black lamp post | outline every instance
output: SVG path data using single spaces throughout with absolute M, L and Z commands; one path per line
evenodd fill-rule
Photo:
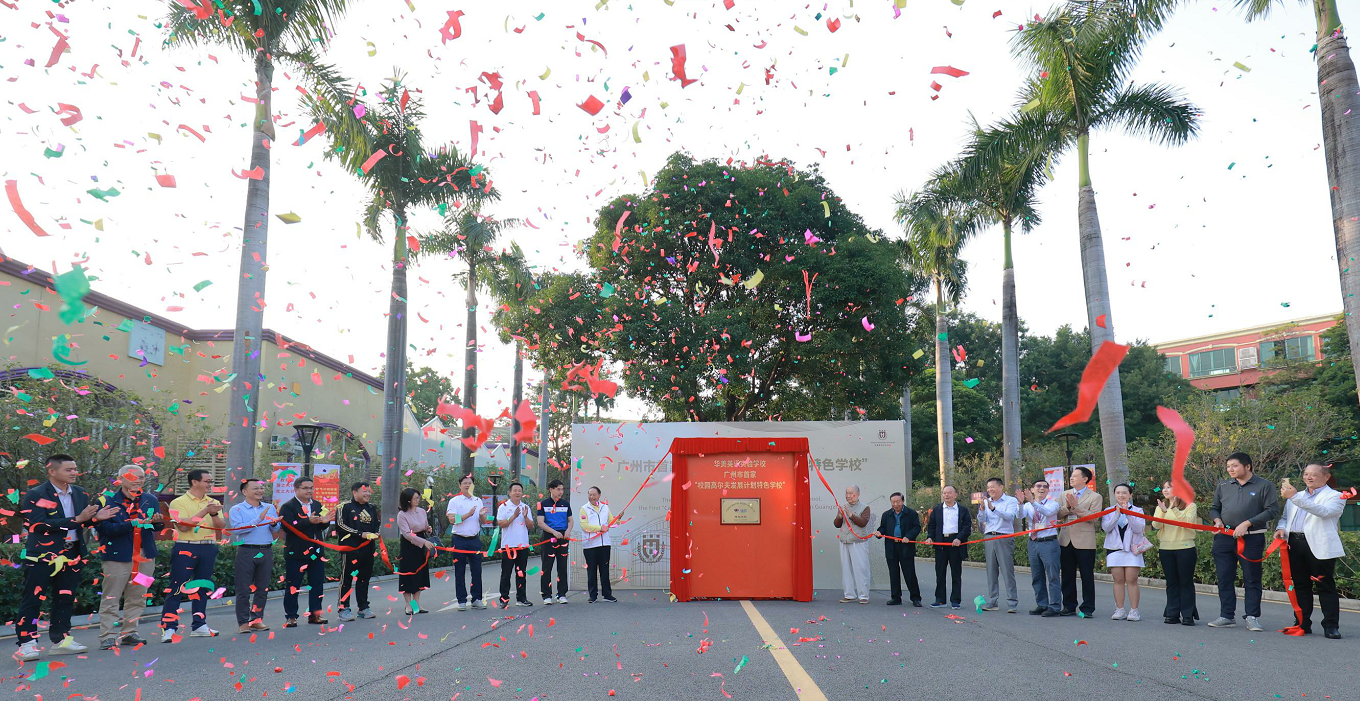
M 311 477 L 312 468 L 312 451 L 322 431 L 324 430 L 322 426 L 311 424 L 294 424 L 297 439 L 303 450 L 303 470 L 304 476 Z
M 1053 435 L 1052 438 L 1060 438 L 1064 440 L 1064 444 L 1066 457 L 1066 467 L 1070 473 L 1072 465 L 1072 451 L 1070 443 L 1072 439 L 1081 437 L 1077 433 L 1068 431 Z

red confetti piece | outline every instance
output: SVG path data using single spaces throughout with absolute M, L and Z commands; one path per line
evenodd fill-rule
M 441 44 L 457 39 L 461 36 L 461 26 L 459 20 L 465 13 L 460 10 L 455 11 L 447 11 L 447 20 L 440 30 L 441 40 Z
M 1161 406 L 1157 406 L 1157 415 L 1160 422 L 1172 431 L 1176 438 L 1176 445 L 1171 476 L 1171 482 L 1174 495 L 1188 503 L 1194 503 L 1195 491 L 1184 477 L 1184 470 L 1195 436 L 1194 432 L 1183 419 L 1177 411 Z
M 592 95 L 585 102 L 576 105 L 592 116 L 597 115 L 605 104 Z
M 682 85 L 682 89 L 690 84 L 697 81 L 697 79 L 689 79 L 686 75 L 685 63 L 687 57 L 684 43 L 671 47 L 672 59 L 672 70 L 676 79 L 680 81 Z
M 16 180 L 5 180 L 5 190 L 8 198 L 13 210 L 23 223 L 36 235 L 42 237 L 50 236 L 37 223 L 33 215 L 25 208 L 20 199 Z
M 29 433 L 21 438 L 32 440 L 40 446 L 44 446 L 51 443 L 55 442 L 54 438 L 49 437 L 34 433 Z
M 495 688 L 499 688 L 503 682 L 502 680 L 498 680 L 488 677 L 488 682 Z
M 396 679 L 398 687 L 398 691 L 404 689 L 411 681 L 408 676 L 404 675 L 398 675 Z
M 936 66 L 931 69 L 931 74 L 942 74 L 957 78 L 966 76 L 970 74 L 969 72 L 949 66 Z
M 238 173 L 236 170 L 232 170 L 232 174 L 239 179 L 262 180 L 264 173 L 262 166 L 249 171 L 243 171 Z

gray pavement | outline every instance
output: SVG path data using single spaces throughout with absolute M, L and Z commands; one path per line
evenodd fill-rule
M 1287 605 L 1264 603 L 1264 633 L 1162 624 L 1163 591 L 1144 587 L 1142 623 L 1112 622 L 1111 585 L 1099 582 L 1096 617 L 1040 619 L 1023 613 L 1034 602 L 1028 585 L 1020 586 L 1021 614 L 977 613 L 970 602 L 986 589 L 983 570 L 965 568 L 963 611 L 884 606 L 887 596 L 877 591 L 870 605 L 838 604 L 839 591 L 820 590 L 814 603 L 756 602 L 754 608 L 793 658 L 782 666 L 739 601 L 672 603 L 664 591 L 615 590 L 621 603 L 587 605 L 582 592 L 572 592 L 570 604 L 494 611 L 438 611 L 453 599 L 452 570 L 423 597 L 431 614 L 405 617 L 394 581 L 382 582 L 371 597 L 377 620 L 334 625 L 283 630 L 280 602 L 271 599 L 266 619 L 276 630 L 255 636 L 224 635 L 108 652 L 97 651 L 94 631 L 79 631 L 76 637 L 93 648 L 85 656 L 43 657 L 66 667 L 12 664 L 4 676 L 16 698 L 131 700 L 285 698 L 290 699 L 565 699 L 616 698 L 753 699 L 933 697 L 1070 694 L 1085 698 L 1160 699 L 1352 698 L 1360 613 L 1342 612 L 1343 641 L 1285 636 L 1274 631 L 1293 621 Z M 928 605 L 935 580 L 930 561 L 917 561 Z M 1198 607 L 1207 622 L 1217 611 L 1217 599 L 1201 594 Z M 230 613 L 224 608 L 211 611 L 210 621 L 229 631 Z M 486 568 L 486 583 L 497 587 L 499 565 Z M 531 600 L 538 602 L 536 577 L 530 577 Z M 333 607 L 336 596 L 331 582 L 325 603 Z

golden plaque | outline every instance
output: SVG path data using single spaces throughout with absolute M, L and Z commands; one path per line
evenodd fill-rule
M 721 525 L 760 525 L 760 498 L 723 498 L 721 502 Z

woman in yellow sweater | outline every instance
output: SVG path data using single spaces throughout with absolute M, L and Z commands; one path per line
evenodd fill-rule
M 1167 602 L 1164 611 L 1164 623 L 1194 626 L 1198 616 L 1195 600 L 1194 574 L 1197 557 L 1195 537 L 1196 531 L 1182 527 L 1153 522 L 1153 527 L 1158 533 L 1159 556 L 1165 576 Z M 1154 517 L 1199 524 L 1196 504 L 1174 496 L 1172 484 L 1168 481 L 1162 485 L 1163 498 L 1158 500 Z

